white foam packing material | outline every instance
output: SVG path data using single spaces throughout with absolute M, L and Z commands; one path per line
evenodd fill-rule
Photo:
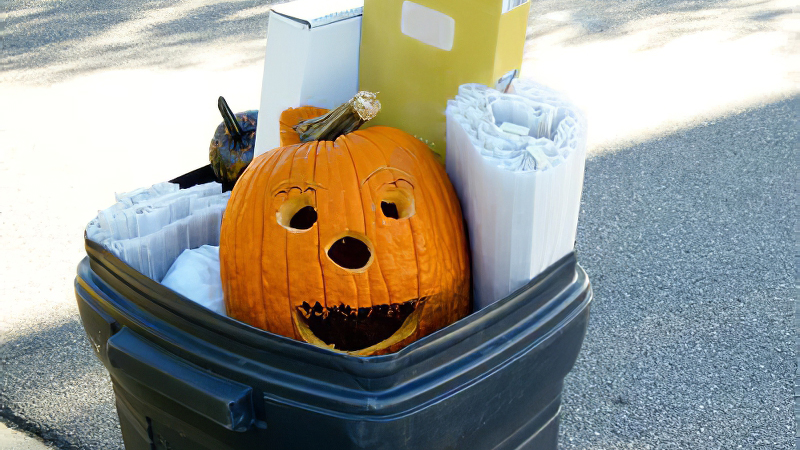
M 97 218 L 88 224 L 86 231 L 87 238 L 99 243 L 133 268 L 151 279 L 160 282 L 179 255 L 185 250 L 208 245 L 218 245 L 222 217 L 231 192 L 222 193 L 221 184 L 212 182 L 180 190 L 177 184 L 163 183 L 116 196 L 116 204 L 98 213 Z
M 472 259 L 475 311 L 509 295 L 526 284 L 550 265 L 573 250 L 577 227 L 586 151 L 586 122 L 582 114 L 562 95 L 534 82 L 517 79 L 512 84 L 511 93 L 502 93 L 482 85 L 468 84 L 461 86 L 455 99 L 448 102 L 446 111 L 447 123 L 446 169 L 460 199 L 469 231 Z M 504 121 L 529 129 L 529 135 L 521 136 L 500 130 Z

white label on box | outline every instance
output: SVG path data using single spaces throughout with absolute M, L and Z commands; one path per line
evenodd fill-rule
M 402 6 L 401 32 L 406 35 L 427 44 L 443 50 L 450 51 L 453 47 L 455 28 L 455 20 L 446 14 L 410 1 L 405 1 Z

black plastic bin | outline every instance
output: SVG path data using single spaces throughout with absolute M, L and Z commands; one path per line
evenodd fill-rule
M 135 271 L 99 245 L 86 240 L 87 257 L 79 265 L 75 288 L 82 321 L 96 353 L 111 374 L 125 446 L 127 450 L 322 449 L 408 449 L 413 450 L 556 449 L 562 382 L 577 358 L 586 330 L 592 294 L 588 278 L 571 253 L 514 294 L 393 354 L 366 358 L 340 354 L 275 335 L 213 313 Z

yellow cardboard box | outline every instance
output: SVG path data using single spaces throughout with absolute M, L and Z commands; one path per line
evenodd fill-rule
M 445 149 L 445 110 L 447 101 L 456 95 L 458 87 L 465 83 L 479 83 L 492 86 L 505 74 L 521 66 L 530 2 L 525 0 L 365 0 L 362 21 L 362 34 L 359 65 L 359 89 L 378 92 L 383 109 L 368 125 L 386 125 L 399 128 L 425 141 L 443 160 Z

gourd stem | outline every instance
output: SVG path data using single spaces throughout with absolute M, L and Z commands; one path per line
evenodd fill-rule
M 223 97 L 221 95 L 218 100 L 218 108 L 222 116 L 226 128 L 233 141 L 237 143 L 242 143 L 242 131 L 234 114 Z
M 321 116 L 303 121 L 293 127 L 298 134 L 301 142 L 322 141 L 334 141 L 340 136 L 347 134 L 356 130 L 367 121 L 374 117 L 380 111 L 380 102 L 376 99 L 376 94 L 364 91 L 360 91 L 349 101 Z

